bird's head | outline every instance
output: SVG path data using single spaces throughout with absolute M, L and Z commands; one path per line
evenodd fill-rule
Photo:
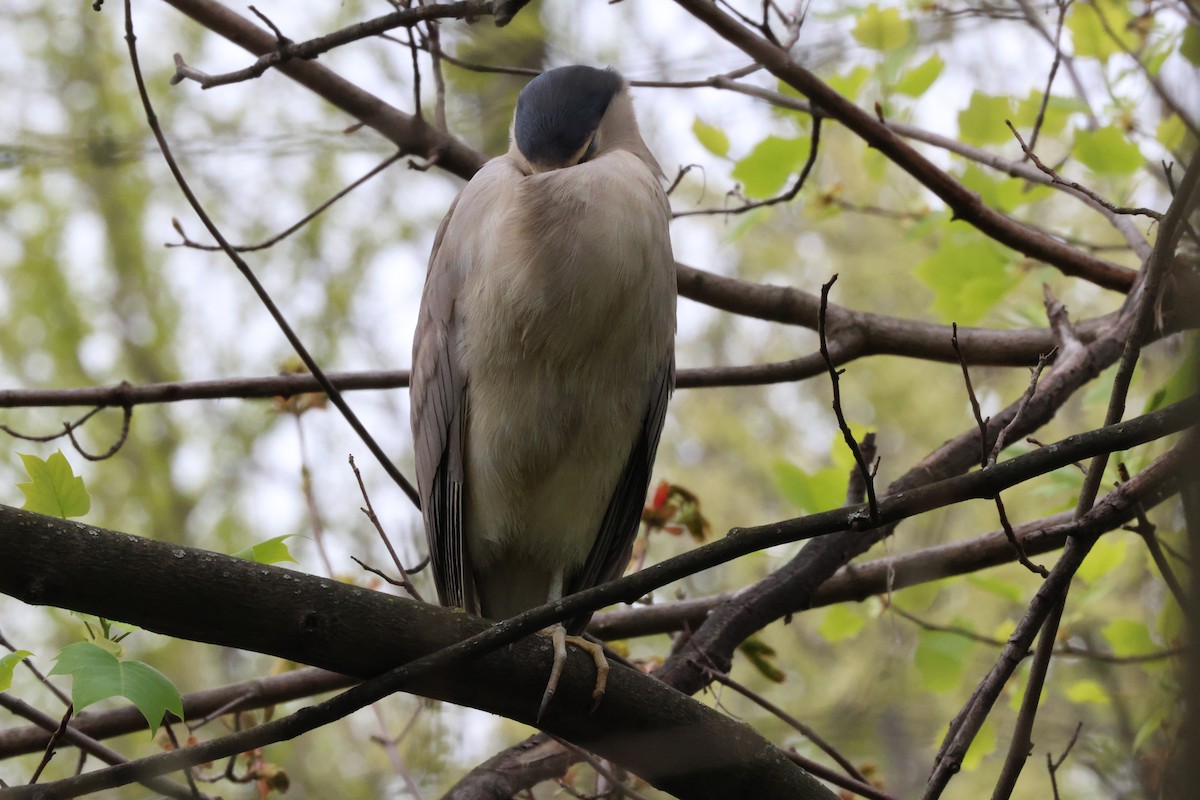
M 624 149 L 644 160 L 657 175 L 662 172 L 640 135 L 625 80 L 613 70 L 576 65 L 549 70 L 531 80 L 519 95 L 512 127 L 512 148 L 530 167 L 532 172 L 543 172 L 570 167 L 593 160 L 612 150 Z

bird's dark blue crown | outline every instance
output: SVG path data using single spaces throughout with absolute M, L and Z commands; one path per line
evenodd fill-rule
M 614 71 L 576 65 L 549 70 L 536 77 L 522 90 L 517 102 L 514 125 L 514 135 L 519 149 L 531 162 L 542 164 L 564 164 L 581 151 L 595 132 L 612 99 L 621 88 L 623 79 Z

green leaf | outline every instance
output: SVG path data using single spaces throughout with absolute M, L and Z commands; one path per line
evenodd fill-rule
M 1178 52 L 1186 59 L 1194 65 L 1200 65 L 1200 26 L 1194 25 L 1190 25 L 1185 28 L 1180 46 Z
M 859 611 L 844 604 L 838 604 L 827 609 L 818 628 L 818 633 L 831 643 L 855 637 L 862 629 L 866 623 L 864 615 Z
M 706 123 L 697 116 L 693 121 L 692 131 L 702 146 L 710 152 L 720 157 L 727 157 L 730 145 L 729 137 L 721 129 Z
M 1170 707 L 1160 706 L 1151 713 L 1136 733 L 1132 748 L 1136 752 L 1141 750 L 1146 743 L 1153 735 L 1166 727 L 1166 723 L 1173 711 Z
M 968 583 L 975 587 L 1007 600 L 1013 603 L 1020 603 L 1025 593 L 1016 583 L 998 578 L 984 575 L 974 575 L 968 577 Z
M 933 289 L 935 296 L 932 307 L 945 322 L 957 322 L 961 325 L 975 324 L 1013 288 L 1020 282 L 1021 275 L 1012 269 L 1013 258 L 1009 251 L 990 240 L 980 237 L 972 237 L 961 244 L 945 239 L 937 252 L 916 267 L 914 272 L 920 280 Z
M 780 492 L 803 513 L 814 513 L 836 507 L 844 502 L 849 473 L 837 466 L 827 468 L 810 473 L 789 462 L 778 460 L 774 466 L 775 483 Z
M 918 97 L 925 93 L 940 75 L 945 65 L 944 61 L 936 51 L 927 59 L 919 65 L 909 70 L 894 84 L 893 89 L 898 92 L 909 96 Z
M 967 771 L 974 771 L 981 765 L 982 761 L 996 749 L 997 740 L 995 726 L 989 718 L 983 723 L 964 756 L 962 763 L 962 768 Z
M 968 107 L 958 114 L 959 135 L 963 142 L 977 146 L 999 144 L 1013 139 L 1012 134 L 1004 122 L 1014 116 L 1014 104 L 1011 98 L 1003 96 L 989 96 L 977 90 L 972 93 Z
M 72 679 L 72 700 L 76 714 L 95 702 L 112 697 L 124 697 L 134 704 L 146 719 L 152 734 L 156 732 L 165 713 L 169 711 L 183 719 L 182 697 L 171 681 L 159 671 L 140 661 L 119 661 L 113 654 L 91 642 L 79 642 L 62 648 L 50 673 L 70 675 Z
M 1081 679 L 1074 682 L 1067 687 L 1065 694 L 1068 700 L 1077 704 L 1091 704 L 1106 705 L 1111 702 L 1109 694 L 1098 681 L 1091 679 Z
M 1143 165 L 1144 160 L 1140 150 L 1120 129 L 1112 124 L 1094 131 L 1080 130 L 1076 132 L 1073 154 L 1082 163 L 1095 173 L 1114 175 L 1126 175 L 1135 171 Z
M 298 563 L 291 554 L 284 542 L 297 534 L 285 534 L 264 541 L 233 553 L 233 557 L 265 564 L 272 564 L 282 562 Z
M 1072 114 L 1087 112 L 1087 105 L 1079 99 L 1052 95 L 1046 104 L 1046 108 L 1042 118 L 1041 135 L 1057 135 L 1064 130 Z M 1037 121 L 1038 114 L 1041 109 L 1043 95 L 1041 91 L 1032 90 L 1028 96 L 1018 102 L 1015 115 L 1012 120 L 1015 125 L 1024 132 L 1033 128 Z
M 896 602 L 902 603 L 903 608 L 913 613 L 920 613 L 930 610 L 940 595 L 941 581 L 930 581 L 899 589 L 895 591 L 893 597 Z
M 857 15 L 855 26 L 851 33 L 859 43 L 868 48 L 882 52 L 888 52 L 904 46 L 913 36 L 913 26 L 911 21 L 903 18 L 899 9 L 895 7 L 881 8 L 873 3 Z
M 963 185 L 979 194 L 982 202 L 990 207 L 1010 213 L 1021 206 L 1046 198 L 1054 193 L 1049 186 L 1034 184 L 1014 178 L 1002 177 L 995 177 L 995 173 L 986 172 L 975 164 L 969 164 L 963 171 L 961 178 Z
M 1124 539 L 1105 537 L 1096 542 L 1075 576 L 1089 584 L 1107 575 L 1124 561 L 1128 542 Z
M 1174 602 L 1165 602 L 1158 616 L 1156 623 L 1156 631 L 1160 638 L 1169 645 L 1175 645 L 1183 634 L 1184 624 L 1184 618 L 1178 604 Z
M 972 646 L 971 641 L 965 637 L 954 633 L 922 629 L 920 633 L 914 659 L 923 686 L 931 691 L 940 692 L 951 691 L 960 685 L 966 666 L 966 658 Z
M 835 75 L 828 78 L 826 82 L 832 88 L 840 94 L 849 99 L 854 100 L 872 72 L 868 67 L 860 65 L 843 75 Z
M 1119 657 L 1124 657 L 1149 653 L 1156 649 L 1156 644 L 1152 639 L 1146 625 L 1138 621 L 1129 619 L 1117 619 L 1107 624 L 1101 632 L 1115 655 Z
M 747 658 L 757 671 L 769 680 L 776 683 L 784 683 L 787 675 L 773 663 L 778 653 L 760 638 L 755 636 L 744 641 L 738 646 L 738 650 Z
M 1095 57 L 1103 62 L 1110 56 L 1122 52 L 1121 43 L 1126 49 L 1135 50 L 1139 47 L 1139 38 L 1134 27 L 1130 26 L 1134 16 L 1122 0 L 1091 0 L 1091 2 L 1077 2 L 1072 4 L 1066 19 L 1066 27 L 1070 31 L 1075 57 Z M 1109 32 L 1115 33 L 1116 39 Z
M 11 687 L 14 671 L 17 665 L 24 659 L 34 654 L 26 650 L 17 650 L 0 658 L 0 691 L 6 691 Z
M 1170 114 L 1159 121 L 1156 130 L 1156 138 L 1163 147 L 1172 152 L 1176 153 L 1184 149 L 1185 142 L 1188 141 L 1190 132 L 1178 114 Z
M 765 198 L 773 196 L 784 186 L 791 174 L 795 171 L 808 155 L 809 141 L 803 138 L 789 139 L 770 135 L 756 145 L 749 155 L 738 161 L 732 172 L 732 177 L 741 184 L 745 194 L 752 198 Z
M 31 479 L 29 483 L 18 484 L 26 499 L 23 509 L 36 513 L 63 518 L 83 516 L 90 510 L 90 497 L 81 478 L 74 474 L 68 461 L 59 449 L 45 461 L 36 456 L 27 454 L 19 454 Z
M 1152 396 L 1146 403 L 1143 413 L 1149 413 L 1163 407 L 1180 401 L 1191 395 L 1194 386 L 1196 386 L 1197 376 L 1196 364 L 1190 359 L 1184 359 L 1180 366 Z

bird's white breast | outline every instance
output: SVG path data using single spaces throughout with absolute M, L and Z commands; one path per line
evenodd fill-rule
M 490 208 L 470 224 L 472 262 L 457 312 L 464 332 L 459 355 L 466 371 L 469 415 L 466 446 L 467 542 L 476 570 L 486 571 L 489 561 L 523 561 L 535 572 L 566 563 L 577 569 L 586 559 L 617 480 L 642 427 L 655 378 L 674 344 L 675 276 L 667 229 L 670 211 L 656 177 L 636 156 L 619 150 L 574 167 L 525 177 L 503 157 L 490 162 L 464 191 L 485 194 L 471 205 Z

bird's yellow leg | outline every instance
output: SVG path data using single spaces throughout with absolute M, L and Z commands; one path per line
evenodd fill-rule
M 563 625 L 557 624 L 542 632 L 549 635 L 553 646 L 554 656 L 550 676 L 536 717 L 540 720 L 555 693 L 566 658 L 566 646 L 570 644 L 592 655 L 597 671 L 597 675 L 592 694 L 592 711 L 597 708 L 605 692 L 609 670 L 609 665 L 601 645 L 580 636 L 567 635 Z
M 554 695 L 566 660 L 566 645 L 571 644 L 591 654 L 597 670 L 597 676 L 592 695 L 592 712 L 597 708 L 605 692 L 609 670 L 609 665 L 602 646 L 581 636 L 568 635 L 564 626 L 560 622 L 542 632 L 550 636 L 553 648 L 553 659 L 551 671 L 536 718 L 540 720 Z M 550 588 L 548 602 L 554 602 L 562 598 L 562 579 L 560 574 L 553 579 Z

